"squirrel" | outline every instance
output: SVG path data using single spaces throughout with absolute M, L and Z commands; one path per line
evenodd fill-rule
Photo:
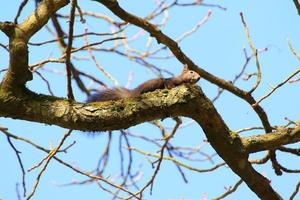
M 185 63 L 183 70 L 179 76 L 172 77 L 170 78 L 158 78 L 149 80 L 143 83 L 134 89 L 132 90 L 122 87 L 108 88 L 100 91 L 92 95 L 88 98 L 87 102 L 100 102 L 114 100 L 118 100 L 127 98 L 136 97 L 144 93 L 150 92 L 155 90 L 158 89 L 163 89 L 165 88 L 170 89 L 184 83 L 195 83 L 200 79 L 200 75 L 196 72 L 188 69 L 188 65 L 186 64 Z

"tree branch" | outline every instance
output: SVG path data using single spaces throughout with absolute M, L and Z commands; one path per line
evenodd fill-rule
M 23 90 L 27 81 L 32 80 L 32 74 L 28 68 L 28 48 L 27 43 L 31 36 L 43 27 L 51 16 L 55 12 L 62 7 L 68 4 L 69 0 L 44 0 L 30 16 L 22 23 L 17 25 L 13 23 L 0 23 L 0 30 L 2 31 L 10 38 L 9 43 L 9 48 L 10 56 L 9 67 L 8 71 L 3 80 L 1 84 L 1 88 L 10 91 L 14 91 L 17 93 L 19 89 Z
M 131 99 L 126 99 L 118 101 L 112 101 L 100 103 L 98 102 L 86 104 L 82 103 L 70 102 L 66 99 L 43 95 L 39 95 L 25 89 L 17 94 L 11 93 L 0 89 L 0 116 L 5 117 L 15 118 L 49 124 L 57 125 L 65 128 L 74 129 L 85 131 L 102 131 L 124 129 L 134 125 L 160 118 L 165 118 L 171 116 L 179 116 L 185 114 L 185 105 L 195 100 L 196 96 L 203 92 L 195 87 L 185 86 L 181 86 L 170 90 L 158 90 L 151 93 L 147 93 L 139 97 Z
M 294 128 L 284 128 L 281 130 L 279 129 L 275 132 L 261 135 L 257 135 L 243 138 L 241 139 L 244 146 L 247 152 L 252 153 L 261 151 L 274 149 L 279 147 L 283 145 L 295 143 L 300 141 L 300 126 L 298 126 Z
M 18 28 L 18 37 L 22 37 L 28 41 L 30 38 L 32 36 L 38 31 L 47 23 L 49 19 L 56 11 L 65 6 L 69 3 L 69 0 L 43 0 L 39 5 L 35 11 L 26 19 L 23 22 L 17 26 Z
M 298 13 L 299 16 L 300 14 L 300 5 L 298 0 L 293 0 L 294 3 Z

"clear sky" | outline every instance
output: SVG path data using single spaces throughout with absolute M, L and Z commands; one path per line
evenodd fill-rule
M 271 90 L 270 85 L 274 86 L 282 81 L 299 67 L 299 62 L 288 48 L 288 39 L 290 39 L 295 49 L 300 52 L 300 19 L 292 1 L 282 0 L 274 1 L 270 0 L 234 1 L 230 0 L 216 1 L 210 0 L 203 3 L 217 4 L 227 7 L 226 11 L 213 7 L 178 7 L 169 11 L 170 22 L 161 30 L 174 39 L 191 28 L 205 16 L 210 8 L 212 14 L 208 21 L 195 33 L 183 41 L 180 45 L 184 52 L 196 63 L 211 73 L 228 80 L 232 80 L 241 69 L 245 61 L 243 47 L 250 55 L 250 50 L 240 18 L 239 12 L 243 12 L 254 44 L 258 49 L 268 48 L 268 50 L 259 54 L 262 71 L 262 81 L 260 86 L 254 94 L 255 98 L 260 98 Z M 152 197 L 147 190 L 145 194 L 146 199 L 192 199 L 213 198 L 223 193 L 225 188 L 237 182 L 239 178 L 231 172 L 230 168 L 224 167 L 210 173 L 198 173 L 184 170 L 189 183 L 185 185 L 176 167 L 166 160 L 163 164 L 155 182 Z M 47 170 L 43 175 L 39 186 L 33 199 L 39 200 L 56 199 L 109 199 L 109 195 L 98 188 L 97 184 L 91 184 L 71 186 L 61 186 L 76 180 L 85 180 L 85 178 L 76 174 L 58 163 L 52 160 Z M 107 139 L 107 133 L 94 137 L 88 137 L 83 133 L 77 131 L 68 139 L 67 145 L 76 140 L 76 145 L 70 149 L 68 153 L 59 155 L 63 159 L 83 170 L 91 170 L 97 165 L 98 159 L 105 146 Z M 300 82 L 284 86 L 261 104 L 268 114 L 272 126 L 286 124 L 284 117 L 299 121 L 299 97 Z M 249 106 L 237 97 L 225 92 L 215 105 L 227 124 L 232 130 L 261 125 L 258 118 Z M 0 199 L 8 200 L 17 199 L 16 192 L 16 183 L 21 183 L 21 172 L 15 155 L 4 135 L 0 134 Z M 0 118 L 0 125 L 8 128 L 10 132 L 30 139 L 35 142 L 48 148 L 51 144 L 56 145 L 66 130 L 58 127 L 18 120 Z M 98 60 L 115 77 L 119 80 L 120 85 L 126 85 L 129 72 L 134 71 L 132 88 L 145 80 L 155 77 L 153 73 L 137 64 L 114 54 L 101 53 L 96 55 Z M 272 185 L 285 199 L 289 197 L 299 179 L 298 174 L 285 174 L 281 177 L 275 176 L 269 162 L 265 165 L 257 167 L 258 171 L 272 180 Z M 200 127 L 194 124 L 180 130 L 172 142 L 177 145 L 192 147 L 202 144 L 205 137 Z M 33 148 L 18 141 L 13 142 L 22 153 L 21 155 L 26 170 L 41 160 L 46 155 Z M 35 47 L 29 46 L 31 64 L 49 57 L 56 57 L 60 55 L 57 47 L 51 45 L 43 47 Z M 147 0 L 143 1 L 137 0 L 126 1 L 120 0 L 120 4 L 136 15 L 141 16 L 153 8 L 153 1 Z M 113 136 L 112 150 L 106 174 L 113 176 L 119 173 L 118 132 L 114 132 Z M 133 167 L 135 171 L 143 170 L 141 183 L 145 183 L 150 178 L 152 171 L 150 164 L 145 157 L 136 153 Z M 44 72 L 45 76 L 49 79 L 55 95 L 66 97 L 65 77 Z M 108 32 L 109 28 L 106 23 L 89 18 L 87 25 L 80 24 L 79 20 L 76 21 L 76 31 L 82 34 L 86 25 L 91 31 L 100 32 Z M 9 1 L 4 5 L 0 7 L 0 21 L 12 21 L 19 5 L 20 1 Z M 161 133 L 151 125 L 147 123 L 130 128 L 131 133 L 141 134 L 158 138 Z M 117 18 L 98 3 L 88 0 L 78 1 L 83 10 L 105 13 L 114 18 Z M 176 74 L 180 72 L 182 65 L 176 59 L 150 61 L 158 66 L 168 69 Z M 226 199 L 258 199 L 243 183 L 235 194 L 231 195 Z M 37 92 L 48 94 L 46 85 L 38 76 L 34 76 L 34 80 L 29 83 L 28 87 Z M 299 159 L 279 153 L 279 160 L 288 167 L 298 168 L 300 163 Z M 209 98 L 215 97 L 218 88 L 201 79 L 199 83 Z M 132 146 L 155 153 L 158 149 L 137 139 L 131 139 Z M 26 174 L 27 186 L 27 192 L 30 192 L 39 169 Z M 8 53 L 0 48 L 0 70 L 6 68 L 8 61 Z M 50 36 L 48 31 L 42 30 L 30 41 L 43 41 Z M 88 67 L 94 67 L 92 61 L 75 61 L 77 66 L 84 70 Z M 236 84 L 243 89 L 249 89 L 254 84 L 254 80 L 246 82 L 241 80 Z M 188 163 L 195 167 L 204 168 L 212 166 L 209 161 Z M 31 13 L 34 7 L 34 2 L 30 1 L 24 11 L 21 19 Z M 78 101 L 84 101 L 86 97 L 74 86 L 75 96 Z M 91 73 L 99 73 L 99 78 L 109 85 L 113 84 L 97 70 L 89 69 Z M 256 71 L 255 63 L 251 60 L 246 71 L 251 74 Z M 8 43 L 6 36 L 0 32 L 0 41 L 3 45 Z M 145 39 L 135 44 L 141 50 L 146 43 Z M 213 150 L 207 144 L 203 150 L 207 153 L 212 154 Z M 164 125 L 174 125 L 172 120 L 163 120 Z M 213 157 L 214 164 L 221 162 L 221 158 Z M 64 65 L 57 65 L 55 69 L 64 70 Z M 263 153 L 250 156 L 256 158 L 262 157 Z M 55 65 L 49 64 L 44 67 L 49 69 Z M 256 131 L 244 135 L 263 133 Z M 137 29 L 132 28 L 128 31 L 134 33 Z M 66 7 L 62 12 L 66 13 L 70 7 Z M 82 45 L 82 39 L 74 43 Z M 192 0 L 183 0 L 180 2 L 192 2 Z M 99 42 L 101 38 L 93 38 Z M 188 118 L 183 122 L 190 122 Z M 2 72 L 0 78 L 4 77 Z

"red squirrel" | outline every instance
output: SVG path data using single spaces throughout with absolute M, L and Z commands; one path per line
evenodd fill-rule
M 132 90 L 127 89 L 122 87 L 118 87 L 105 89 L 96 93 L 92 95 L 88 98 L 87 102 L 100 102 L 112 100 L 116 100 L 133 97 L 136 97 L 144 93 L 153 91 L 157 89 L 163 89 L 165 88 L 170 89 L 184 83 L 195 83 L 200 79 L 200 75 L 196 72 L 188 69 L 188 65 L 186 63 L 182 72 L 179 76 L 177 76 L 169 78 L 158 78 L 149 80 L 143 83 L 134 89 Z

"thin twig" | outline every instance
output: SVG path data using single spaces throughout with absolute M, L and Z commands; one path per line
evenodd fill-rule
M 102 185 L 101 183 L 97 181 L 96 184 L 103 190 L 111 194 L 111 196 L 112 194 L 114 198 L 112 199 L 116 198 L 120 199 L 124 199 L 125 198 L 120 196 L 119 197 L 118 192 L 114 192 L 108 189 L 103 186 Z
M 7 46 L 8 45 L 5 45 L 1 43 L 0 42 L 0 47 L 4 48 L 8 53 L 9 51 L 9 50 Z
M 76 8 L 78 12 L 80 17 L 80 21 L 81 23 L 85 23 L 86 21 L 83 16 L 82 10 L 81 9 L 79 5 L 77 4 L 76 3 Z
M 114 84 L 115 85 L 119 85 L 118 81 L 109 73 L 101 66 L 100 66 L 95 57 L 92 51 L 88 42 L 88 40 L 86 36 L 84 36 L 84 40 L 86 45 L 85 45 L 92 59 L 99 70 L 111 80 Z M 87 33 L 87 28 L 85 30 Z M 114 39 L 116 38 L 111 38 Z M 123 37 L 122 39 L 124 39 Z
M 17 200 L 22 200 L 21 197 L 19 189 L 19 183 L 16 183 L 16 188 Z M 1 198 L 0 196 L 0 200 L 4 200 Z
M 123 25 L 127 23 L 123 23 L 115 22 L 113 18 L 111 18 L 106 15 L 98 13 L 96 13 L 89 11 L 82 11 L 82 15 L 87 16 L 93 17 L 95 18 L 102 19 L 108 22 L 109 23 L 113 24 L 119 27 L 121 25 Z M 57 14 L 57 17 L 62 18 L 69 18 L 69 15 L 65 14 Z M 76 17 L 80 16 L 80 14 L 75 14 Z
M 278 163 L 278 167 L 281 168 L 279 169 L 287 173 L 300 173 L 300 169 L 289 169 L 285 167 Z
M 105 87 L 107 87 L 107 85 L 101 81 L 100 81 L 91 75 L 81 71 L 77 70 L 78 74 L 79 74 L 88 78 L 95 82 L 96 82 L 101 85 Z
M 194 27 L 190 30 L 184 33 L 176 39 L 176 42 L 180 42 L 185 38 L 195 32 L 204 24 L 208 21 L 212 13 L 212 10 L 209 9 L 207 12 L 207 14 L 197 23 L 195 27 Z
M 163 158 L 162 159 L 171 161 L 183 167 L 192 171 L 198 172 L 201 173 L 210 172 L 215 170 L 218 169 L 218 168 L 226 165 L 226 163 L 221 163 L 214 166 L 210 168 L 205 169 L 201 169 L 193 167 L 182 162 L 176 159 L 169 156 L 163 156 Z M 156 154 L 149 153 L 141 150 L 134 147 L 131 147 L 131 151 L 132 150 L 139 153 L 144 155 L 153 157 L 158 158 L 160 158 L 160 155 Z
M 20 5 L 17 13 L 15 17 L 14 22 L 16 24 L 18 24 L 18 18 L 20 15 L 25 5 L 27 4 L 28 0 L 23 0 L 23 1 Z
M 10 139 L 10 137 L 11 136 L 7 135 L 6 134 L 8 142 L 14 151 L 17 157 L 18 161 L 19 164 L 22 172 L 22 178 L 23 194 L 24 198 L 26 195 L 26 190 L 25 175 L 26 174 L 25 171 L 20 155 L 18 154 L 22 153 L 15 148 L 17 147 L 15 147 Z
M 71 7 L 69 21 L 69 26 L 68 43 L 66 49 L 66 62 L 67 80 L 67 87 L 68 95 L 67 95 L 69 100 L 74 100 L 74 96 L 72 88 L 72 80 L 71 63 L 70 59 L 73 40 L 73 31 L 74 25 L 75 9 L 77 4 L 77 0 L 71 0 Z
M 297 156 L 300 156 L 300 148 L 295 149 L 286 147 L 281 146 L 283 147 L 279 147 L 278 150 L 280 150 L 280 151 L 293 154 Z
M 255 107 L 261 102 L 265 99 L 267 98 L 279 88 L 285 84 L 291 79 L 299 73 L 300 73 L 300 68 L 298 69 L 293 73 L 287 77 L 284 81 L 280 83 L 272 89 L 269 93 L 262 97 L 257 101 L 255 102 L 257 103 L 252 104 L 252 107 Z
M 264 164 L 270 159 L 270 155 L 271 154 L 267 153 L 266 154 L 263 158 L 259 159 L 253 159 L 248 161 L 252 164 L 260 164 L 258 165 Z
M 29 69 L 33 72 L 34 72 L 38 69 L 40 68 L 47 63 L 53 62 L 54 63 L 65 63 L 65 61 L 64 57 L 60 57 L 62 58 L 50 58 L 39 62 L 31 65 L 29 65 Z
M 293 47 L 290 40 L 288 38 L 288 46 L 292 53 L 296 56 L 299 61 L 300 61 L 300 55 L 299 54 Z
M 300 180 L 296 186 L 295 190 L 294 191 L 289 199 L 290 200 L 294 200 L 294 199 L 299 191 L 300 189 Z
M 236 131 L 234 132 L 238 133 L 245 132 L 246 131 L 257 130 L 261 130 L 265 129 L 262 127 L 249 127 L 247 128 L 243 128 Z
M 240 180 L 231 188 L 227 190 L 229 191 L 227 191 L 223 194 L 218 197 L 217 197 L 212 200 L 218 200 L 222 199 L 236 191 L 238 188 L 243 182 L 242 178 L 241 180 Z
M 299 16 L 300 14 L 300 5 L 298 0 L 293 0 L 294 3 L 298 13 Z
M 109 132 L 107 136 L 108 136 L 107 143 L 105 148 L 98 162 L 97 167 L 97 174 L 103 174 L 106 167 L 108 163 L 108 161 L 110 150 L 112 139 L 112 132 Z M 102 167 L 101 165 L 102 163 Z
M 27 200 L 31 199 L 33 196 L 36 190 L 39 183 L 40 179 L 42 175 L 46 169 L 50 161 L 56 154 L 60 148 L 63 144 L 67 137 L 70 136 L 70 135 L 73 130 L 71 129 L 67 131 L 64 135 L 57 147 L 56 147 L 52 150 L 49 152 L 49 155 L 46 161 L 44 166 L 39 173 L 36 180 L 31 192 L 26 199 Z
M 258 58 L 258 52 L 256 48 L 255 48 L 250 36 L 249 31 L 249 30 L 246 23 L 244 19 L 243 13 L 241 12 L 240 14 L 242 23 L 244 27 L 245 31 L 248 41 L 249 44 L 255 59 L 257 68 L 257 76 L 256 83 L 253 87 L 248 93 L 250 94 L 256 90 L 256 89 L 259 85 L 261 81 L 261 69 L 260 64 Z
M 73 38 L 77 38 L 82 37 L 86 35 L 99 36 L 108 36 L 115 35 L 124 30 L 122 28 L 121 30 L 111 33 L 103 33 L 89 32 L 76 35 L 73 36 Z M 44 41 L 42 42 L 38 42 L 34 43 L 32 42 L 27 44 L 34 46 L 40 46 L 46 44 L 52 43 L 54 42 L 58 42 L 56 41 L 60 39 L 64 39 L 68 38 L 68 36 L 65 36 L 61 37 L 57 37 L 56 39 Z M 8 48 L 4 45 L 2 46 L 0 42 L 0 44 L 1 46 L 6 49 Z
M 54 94 L 51 89 L 50 83 L 49 82 L 40 72 L 36 71 L 35 72 L 39 77 L 40 75 L 40 77 L 46 84 L 48 90 L 51 95 L 54 96 Z

